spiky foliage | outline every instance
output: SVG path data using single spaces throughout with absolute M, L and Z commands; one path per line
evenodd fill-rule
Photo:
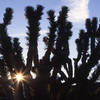
M 50 22 L 50 24 L 48 36 L 49 38 L 48 37 L 49 42 L 48 40 L 48 45 L 46 46 L 48 46 L 47 50 L 45 54 L 46 59 L 51 58 L 50 57 L 51 52 L 53 52 L 53 48 L 55 40 L 55 36 L 56 28 L 57 24 L 56 26 L 54 11 L 53 10 L 49 10 L 51 11 L 48 11 L 48 17 L 49 15 L 48 19 Z M 46 42 L 47 42 L 47 41 L 46 40 Z M 47 57 L 48 57 L 49 58 L 47 58 Z
M 52 59 L 52 62 L 54 65 L 53 64 L 54 68 L 54 72 L 53 74 L 55 78 L 57 74 L 59 71 L 62 73 L 60 70 L 61 70 L 61 66 L 64 65 L 64 66 L 67 72 L 68 70 L 66 64 L 67 62 L 68 64 L 69 72 L 68 72 L 70 77 L 71 76 L 72 76 L 71 60 L 68 58 L 69 54 L 69 46 L 68 42 L 69 38 L 70 37 L 72 32 L 71 33 L 72 24 L 66 20 L 67 18 L 68 8 L 64 6 L 63 8 L 62 6 L 62 10 L 59 12 L 59 16 L 57 22 L 57 33 L 58 37 L 57 35 L 56 46 L 54 56 Z
M 51 65 L 53 70 L 52 77 L 49 79 L 51 80 L 50 83 L 50 88 L 51 86 L 50 92 L 52 96 L 53 94 L 53 98 L 54 100 L 57 99 L 57 95 L 61 93 L 60 90 L 61 88 L 59 87 L 64 87 L 64 86 L 61 82 L 61 80 L 64 80 L 66 85 L 70 85 L 68 84 L 72 81 L 68 82 L 69 78 L 68 80 L 69 76 L 71 80 L 72 76 L 72 72 L 73 74 L 72 67 L 72 63 L 70 58 L 69 57 L 69 45 L 68 41 L 70 37 L 72 34 L 71 30 L 72 26 L 72 24 L 71 23 L 67 21 L 68 8 L 64 6 L 63 6 L 60 12 L 59 11 L 59 15 L 57 21 L 57 35 L 56 37 L 54 46 L 53 51 L 54 51 L 53 53 L 53 57 L 51 59 Z M 64 67 L 68 74 L 68 79 L 66 76 L 62 70 L 61 71 L 62 66 Z M 58 72 L 61 76 L 62 77 L 58 77 Z M 54 91 L 59 91 L 57 92 Z
M 28 18 L 28 25 L 29 23 L 28 30 L 30 32 L 26 33 L 28 34 L 27 40 L 28 38 L 28 45 L 29 47 L 27 55 L 27 66 L 30 70 L 32 67 L 32 61 L 34 61 L 34 65 L 37 66 L 38 66 L 39 61 L 38 60 L 38 50 L 37 46 L 38 46 L 37 40 L 39 35 L 40 28 L 39 27 L 40 24 L 39 21 L 41 18 L 43 7 L 39 5 L 38 5 L 36 10 L 35 10 L 31 7 L 27 7 L 26 10 L 26 15 L 25 13 L 27 20 Z
M 6 10 L 6 14 L 5 12 L 3 20 L 4 22 L 5 27 L 6 26 L 10 24 L 11 23 L 12 15 L 13 12 L 11 8 L 7 8 Z
M 19 73 L 20 70 L 24 70 L 25 68 L 24 61 L 22 55 L 22 47 L 20 45 L 19 39 L 18 38 L 14 38 L 13 42 L 14 40 L 13 44 L 13 48 L 14 56 L 18 66 L 16 66 L 16 71 L 17 69 Z
M 13 52 L 12 44 L 11 39 L 8 35 L 7 32 L 7 26 L 11 23 L 12 15 L 13 12 L 11 8 L 7 8 L 5 13 L 4 15 L 3 22 L 4 23 L 0 24 L 0 75 L 1 73 L 0 78 L 0 85 L 2 89 L 1 91 L 3 95 L 8 96 L 9 99 L 12 99 L 12 94 L 13 96 L 11 88 L 9 87 L 10 83 L 10 81 L 8 79 L 8 72 L 10 71 L 12 74 L 13 70 L 14 66 L 15 66 L 12 52 Z
M 40 61 L 40 66 L 39 70 L 41 74 L 46 72 L 46 73 L 49 79 L 50 75 L 50 70 L 52 69 L 51 65 L 51 61 L 50 56 L 52 52 L 53 54 L 54 48 L 55 37 L 56 35 L 55 36 L 56 28 L 56 24 L 54 12 L 55 11 L 52 10 L 48 11 L 48 19 L 50 24 L 48 36 L 48 40 L 44 42 L 47 42 L 47 49 L 44 56 L 43 57 Z
M 4 21 L 0 26 L 0 77 L 4 78 L 4 74 L 5 76 L 7 75 L 7 71 L 10 71 L 11 75 L 17 71 L 26 71 L 27 81 L 23 81 L 23 86 L 20 82 L 18 88 L 15 88 L 16 93 L 14 95 L 19 97 L 14 99 L 29 100 L 42 100 L 40 99 L 49 100 L 64 100 L 66 99 L 71 100 L 75 99 L 80 100 L 90 99 L 92 98 L 91 93 L 94 97 L 94 92 L 90 90 L 92 90 L 92 89 L 97 91 L 95 87 L 95 83 L 97 87 L 97 85 L 96 81 L 100 74 L 100 66 L 99 62 L 100 58 L 100 41 L 98 40 L 100 37 L 100 25 L 98 28 L 97 18 L 93 18 L 92 21 L 89 19 L 86 20 L 86 31 L 82 30 L 80 30 L 79 37 L 76 41 L 77 49 L 77 56 L 74 60 L 74 64 L 72 64 L 72 59 L 70 59 L 70 57 L 69 40 L 72 35 L 72 23 L 67 20 L 68 14 L 68 8 L 64 6 L 62 8 L 56 21 L 55 19 L 55 15 L 53 10 L 48 11 L 48 19 L 50 24 L 49 29 L 48 36 L 44 38 L 44 42 L 46 43 L 47 48 L 44 56 L 39 61 L 38 52 L 38 39 L 40 28 L 40 22 L 42 14 L 43 9 L 44 8 L 40 5 L 39 4 L 35 10 L 33 7 L 28 6 L 25 11 L 25 15 L 28 21 L 28 30 L 27 37 L 28 45 L 28 49 L 26 65 L 25 66 L 24 61 L 22 55 L 22 49 L 19 42 L 18 38 L 14 38 L 12 42 L 11 38 L 8 36 L 7 31 L 7 25 L 9 25 L 12 18 L 12 10 L 9 8 L 7 8 L 3 19 Z M 33 79 L 30 74 L 30 71 L 35 71 L 33 72 L 37 75 L 36 79 Z M 96 71 L 95 69 L 92 74 L 90 79 L 89 76 L 91 70 L 96 67 Z M 65 74 L 61 69 L 63 66 L 64 68 L 67 73 L 68 77 Z M 9 88 L 9 83 L 7 81 L 7 88 Z M 75 71 L 73 76 L 73 67 Z M 52 70 L 53 72 L 54 73 L 50 74 Z M 11 84 L 10 86 L 13 87 Z
M 92 25 L 92 29 L 91 38 L 91 54 L 95 48 L 95 36 L 97 29 L 97 18 L 93 18 L 92 23 L 91 21 Z
M 0 58 L 0 77 L 3 78 L 7 79 L 7 68 L 5 68 L 5 63 L 3 58 Z
M 9 68 L 10 71 L 12 71 L 13 66 L 14 68 L 14 63 L 11 61 L 13 61 L 12 52 L 12 47 L 11 38 L 8 36 L 7 31 L 7 25 L 9 25 L 11 21 L 12 17 L 12 9 L 11 8 L 7 8 L 5 14 L 4 15 L 4 19 L 3 17 L 4 23 L 2 24 L 0 24 L 0 38 L 1 50 L 1 54 L 2 54 L 4 59 L 6 63 Z

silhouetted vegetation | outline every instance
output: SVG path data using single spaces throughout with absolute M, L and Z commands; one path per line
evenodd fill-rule
M 100 83 L 98 82 L 97 81 L 99 77 L 100 73 L 100 66 L 99 62 L 100 58 L 100 25 L 98 25 L 98 21 L 95 17 L 91 20 L 92 19 L 86 19 L 86 30 L 80 30 L 79 36 L 75 41 L 77 47 L 72 51 L 77 50 L 77 57 L 75 58 L 70 58 L 70 52 L 69 45 L 70 47 L 69 41 L 72 35 L 72 23 L 67 20 L 68 16 L 68 11 L 69 9 L 65 6 L 62 7 L 58 17 L 56 18 L 55 11 L 51 10 L 47 12 L 48 16 L 49 26 L 49 31 L 45 37 L 43 39 L 44 44 L 45 42 L 46 47 L 46 51 L 42 58 L 40 59 L 39 60 L 38 47 L 38 38 L 40 34 L 39 33 L 41 29 L 40 26 L 40 21 L 42 17 L 43 13 L 43 7 L 39 4 L 36 9 L 30 6 L 26 7 L 25 12 L 25 16 L 27 20 L 28 24 L 27 29 L 27 38 L 26 36 L 28 49 L 26 63 L 25 62 L 22 53 L 23 50 L 21 46 L 18 38 L 12 38 L 8 35 L 7 28 L 7 26 L 12 23 L 11 22 L 13 11 L 11 8 L 7 8 L 4 15 L 3 21 L 4 22 L 0 24 L 0 100 L 99 100 L 100 98 Z M 21 73 L 24 75 L 24 79 L 21 81 L 17 82 L 15 76 L 17 73 Z M 31 72 L 35 74 L 36 74 L 36 78 L 33 78 Z M 61 71 L 63 67 L 65 71 Z M 67 75 L 65 73 L 66 71 Z

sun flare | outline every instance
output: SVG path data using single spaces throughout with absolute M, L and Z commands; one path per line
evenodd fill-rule
M 24 75 L 21 73 L 17 73 L 15 76 L 16 80 L 19 82 L 24 80 Z

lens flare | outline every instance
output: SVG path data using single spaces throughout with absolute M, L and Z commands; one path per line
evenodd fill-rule
M 22 73 L 18 73 L 15 75 L 15 79 L 19 82 L 18 83 L 24 80 L 24 75 Z

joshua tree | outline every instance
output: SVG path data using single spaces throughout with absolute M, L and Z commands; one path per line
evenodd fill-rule
M 76 76 L 75 77 L 77 85 L 79 84 L 80 90 L 80 96 L 85 97 L 83 99 L 88 97 L 89 95 L 90 90 L 89 92 L 89 90 L 95 83 L 98 77 L 100 72 L 99 70 L 99 66 L 97 65 L 100 58 L 99 59 L 99 55 L 100 43 L 98 42 L 96 42 L 97 37 L 100 37 L 98 36 L 100 35 L 97 36 L 97 34 L 99 34 L 98 30 L 99 30 L 99 26 L 97 29 L 97 19 L 95 18 L 93 18 L 92 23 L 90 19 L 87 19 L 86 22 L 86 27 L 87 31 L 86 32 L 83 30 L 80 31 L 79 39 L 76 40 L 78 55 L 76 59 L 74 59 L 75 72 Z M 94 66 L 97 66 L 97 69 L 91 77 L 91 79 L 88 79 L 89 74 L 92 69 L 93 71 Z M 77 63 L 81 60 L 82 63 L 80 65 Z M 81 99 L 81 98 L 82 97 L 78 98 Z M 90 42 L 90 46 L 89 44 Z M 83 95 L 84 93 L 84 96 Z
M 11 39 L 7 34 L 7 26 L 9 25 L 12 18 L 12 9 L 8 8 L 6 10 L 6 14 L 5 12 L 3 20 L 5 22 L 2 24 L 0 24 L 0 41 L 1 47 L 0 45 L 1 52 L 0 52 L 4 59 L 6 63 L 9 68 L 9 71 L 12 72 L 12 68 L 14 67 L 11 60 L 12 58 L 12 48 Z
M 7 75 L 8 71 L 11 75 L 11 78 L 14 86 L 8 84 L 10 83 L 7 82 L 9 90 L 9 86 L 14 87 L 15 87 L 15 93 L 18 98 L 15 97 L 15 99 L 22 100 L 42 100 L 40 99 L 49 100 L 64 100 L 66 99 L 71 100 L 75 99 L 79 100 L 88 99 L 86 98 L 91 99 L 90 93 L 89 93 L 92 88 L 95 87 L 96 81 L 99 76 L 100 72 L 100 66 L 98 62 L 100 58 L 100 51 L 99 53 L 100 47 L 100 43 L 99 39 L 100 35 L 100 25 L 98 28 L 97 18 L 93 18 L 93 20 L 87 19 L 86 22 L 86 31 L 80 29 L 79 38 L 75 40 L 77 47 L 77 52 L 78 54 L 76 58 L 73 58 L 73 60 L 69 57 L 70 53 L 69 44 L 69 40 L 72 35 L 72 30 L 71 32 L 72 24 L 72 23 L 67 20 L 68 14 L 68 8 L 64 6 L 62 8 L 56 21 L 55 16 L 55 11 L 51 10 L 47 12 L 48 16 L 49 24 L 49 32 L 47 33 L 47 37 L 44 37 L 43 41 L 44 41 L 47 47 L 45 53 L 41 59 L 39 59 L 38 48 L 38 40 L 40 28 L 40 23 L 41 17 L 43 13 L 43 7 L 39 4 L 36 9 L 30 6 L 26 7 L 25 11 L 25 15 L 27 19 L 28 23 L 27 29 L 28 29 L 27 35 L 27 39 L 28 43 L 27 42 L 28 50 L 27 54 L 26 65 L 22 56 L 22 48 L 20 45 L 19 39 L 17 38 L 12 39 L 12 38 L 8 36 L 7 31 L 7 27 L 11 22 L 12 16 L 12 12 L 13 12 L 11 8 L 7 8 L 5 13 L 4 15 L 3 22 L 0 26 L 0 75 L 1 79 L 9 80 L 7 79 Z M 20 81 L 16 89 L 16 84 L 14 79 L 13 78 L 16 73 L 16 72 L 20 72 L 24 73 L 25 77 L 25 79 L 26 80 Z M 30 73 L 30 72 L 34 72 L 36 75 L 36 79 L 33 79 Z M 89 75 L 91 71 L 91 70 L 96 67 L 96 69 L 91 76 L 89 79 Z M 65 75 L 64 71 L 62 71 L 62 67 L 64 68 L 68 76 Z M 51 73 L 52 70 L 52 75 Z M 74 75 L 73 73 L 74 70 Z

